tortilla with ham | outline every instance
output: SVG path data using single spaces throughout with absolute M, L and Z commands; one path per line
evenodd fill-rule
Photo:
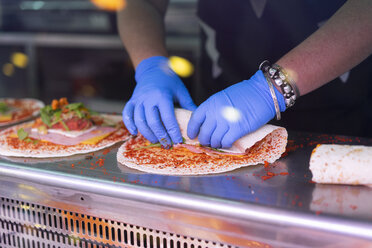
M 271 125 L 266 125 L 254 132 L 243 137 L 235 142 L 231 149 L 223 149 L 219 150 L 206 147 L 201 147 L 196 139 L 192 140 L 188 139 L 187 132 L 187 124 L 191 116 L 191 111 L 180 109 L 176 109 L 175 114 L 185 141 L 183 144 L 178 144 L 167 150 L 160 147 L 155 144 L 150 144 L 141 134 L 131 138 L 120 147 L 117 156 L 118 162 L 132 168 L 142 171 L 160 174 L 185 175 L 190 175 L 219 173 L 233 170 L 245 166 L 260 164 L 267 162 L 272 163 L 278 159 L 285 150 L 287 142 L 287 132 L 285 128 Z
M 347 145 L 325 144 L 317 146 L 313 151 L 310 160 L 310 169 L 313 175 L 312 181 L 319 183 L 338 184 L 349 184 L 356 185 L 360 184 L 367 185 L 372 185 L 372 176 L 371 172 L 372 164 L 372 147 L 357 145 Z
M 30 119 L 37 116 L 39 113 L 40 109 L 44 107 L 44 103 L 36 99 L 30 99 L 26 98 L 24 99 L 4 98 L 0 98 L 0 127 L 3 127 L 22 122 Z
M 11 127 L 0 132 L 0 155 L 6 156 L 27 157 L 41 158 L 56 157 L 62 157 L 92 152 L 114 145 L 116 143 L 127 140 L 130 136 L 130 134 L 125 127 L 121 125 L 122 121 L 121 116 L 115 115 L 102 115 L 111 121 L 117 122 L 120 126 L 114 128 L 112 127 L 97 127 L 90 132 L 86 134 L 85 133 L 83 138 L 79 136 L 76 138 L 67 137 L 63 135 L 53 134 L 49 138 L 48 135 L 34 134 L 30 132 L 29 137 L 36 137 L 40 139 L 33 139 L 30 141 L 20 140 L 17 136 L 17 130 L 21 129 L 28 130 L 32 127 L 33 121 Z M 96 144 L 95 139 L 100 139 Z
M 40 109 L 40 115 L 41 117 L 27 123 L 17 125 L 4 130 L 0 132 L 0 155 L 7 156 L 40 158 L 63 157 L 78 154 L 93 152 L 113 145 L 118 142 L 123 141 L 130 137 L 128 130 L 124 126 L 120 115 L 107 115 L 99 114 L 86 108 L 83 103 L 69 103 L 67 98 L 60 98 L 59 100 L 55 99 L 48 105 Z

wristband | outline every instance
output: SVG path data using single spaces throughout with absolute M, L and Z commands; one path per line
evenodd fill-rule
M 267 73 L 263 72 L 265 73 L 263 73 L 267 82 L 269 86 L 271 95 L 273 99 L 276 115 L 276 119 L 279 120 L 281 119 L 281 115 L 279 106 L 278 102 L 274 89 L 274 87 Z

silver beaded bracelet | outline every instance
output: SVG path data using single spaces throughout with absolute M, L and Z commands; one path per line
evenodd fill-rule
M 273 82 L 282 90 L 286 106 L 286 108 L 292 107 L 295 103 L 296 99 L 299 97 L 299 93 L 298 88 L 297 88 L 295 83 L 285 71 L 283 68 L 276 64 L 272 65 L 271 66 L 269 62 L 270 61 L 266 60 L 260 64 L 259 69 L 263 71 L 263 73 L 268 75 L 268 76 L 271 80 Z

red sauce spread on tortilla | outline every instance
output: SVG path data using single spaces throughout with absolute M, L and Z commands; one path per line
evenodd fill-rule
M 161 169 L 161 168 L 170 167 L 176 168 L 178 167 L 189 168 L 198 166 L 202 166 L 206 164 L 213 164 L 216 166 L 222 166 L 226 164 L 245 164 L 262 159 L 266 157 L 274 147 L 271 137 L 266 137 L 252 146 L 248 152 L 244 155 L 235 156 L 218 154 L 208 155 L 204 153 L 194 153 L 184 147 L 178 146 L 171 149 L 164 149 L 159 147 L 141 148 L 149 144 L 148 142 L 143 136 L 139 135 L 137 137 L 133 138 L 125 143 L 124 157 L 129 160 L 133 161 L 138 164 L 145 165 L 154 165 Z

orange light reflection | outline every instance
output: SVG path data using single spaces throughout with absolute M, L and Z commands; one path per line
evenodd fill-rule
M 116 11 L 124 9 L 126 5 L 126 0 L 89 0 L 98 8 L 107 11 Z

